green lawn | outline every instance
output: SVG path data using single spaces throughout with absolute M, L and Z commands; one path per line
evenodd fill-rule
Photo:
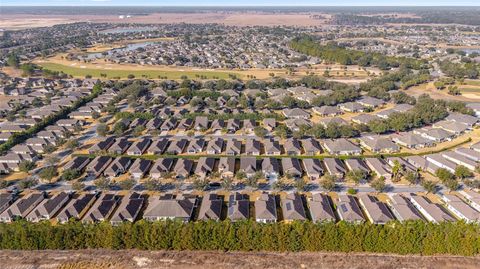
M 107 70 L 73 67 L 55 63 L 40 63 L 39 65 L 46 69 L 54 71 L 61 71 L 74 77 L 80 77 L 84 78 L 85 76 L 90 75 L 95 78 L 101 78 L 101 74 L 106 74 L 108 78 L 127 78 L 131 74 L 135 76 L 135 78 L 143 78 L 156 79 L 160 77 L 167 77 L 167 79 L 181 79 L 182 76 L 186 76 L 191 79 L 199 78 L 200 76 L 204 76 L 208 79 L 212 79 L 215 77 L 222 79 L 230 79 L 229 75 L 235 75 L 240 79 L 243 75 L 234 72 L 206 71 L 174 71 L 152 70 Z

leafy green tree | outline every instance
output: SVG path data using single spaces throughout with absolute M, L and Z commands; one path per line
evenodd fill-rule
M 119 182 L 118 181 L 118 186 L 123 190 L 130 190 L 136 185 L 136 181 L 133 179 L 129 179 L 131 178 L 123 180 Z
M 85 186 L 85 184 L 79 181 L 76 181 L 72 183 L 72 186 L 73 190 L 77 191 L 81 191 L 84 190 Z
M 466 167 L 462 165 L 458 165 L 455 169 L 454 175 L 458 178 L 463 180 L 463 179 L 471 177 L 473 177 L 474 174 Z
M 35 163 L 30 161 L 23 161 L 19 163 L 19 170 L 22 172 L 28 173 L 33 169 L 35 168 Z
M 405 174 L 404 178 L 411 184 L 416 184 L 418 182 L 419 176 L 418 172 L 410 171 L 406 171 Z
M 436 189 L 436 184 L 434 182 L 427 180 L 423 180 L 421 183 L 422 187 L 424 188 L 427 193 L 433 193 Z
M 25 179 L 18 182 L 18 186 L 21 190 L 26 189 L 32 188 L 38 184 L 38 181 L 33 179 Z
M 385 188 L 386 187 L 385 180 L 383 177 L 373 180 L 370 184 L 372 188 L 373 187 L 377 192 L 382 192 Z
M 111 182 L 110 181 L 110 180 L 104 177 L 100 177 L 94 181 L 94 185 L 99 189 L 102 190 L 106 190 L 110 189 Z
M 260 126 L 256 126 L 254 129 L 254 134 L 258 137 L 265 137 L 267 135 L 268 131 L 264 128 Z
M 50 181 L 58 175 L 57 168 L 53 166 L 49 166 L 51 167 L 47 167 L 41 170 L 38 175 L 42 179 L 50 182 Z
M 361 181 L 366 179 L 367 178 L 367 174 L 365 171 L 358 169 L 347 171 L 346 178 L 352 181 L 356 184 L 359 184 Z
M 221 183 L 221 187 L 226 190 L 229 191 L 231 191 L 232 190 L 234 186 L 233 179 L 229 177 L 226 177 L 222 179 Z
M 438 178 L 439 178 L 442 183 L 444 183 L 455 178 L 454 174 L 453 174 L 448 170 L 444 168 L 438 168 L 435 173 Z
M 333 176 L 329 174 L 325 175 L 324 175 L 320 182 L 320 186 L 324 189 L 328 191 L 333 191 L 336 185 L 336 178 Z
M 455 191 L 459 188 L 459 184 L 457 180 L 453 179 L 449 179 L 451 180 L 448 180 L 444 183 L 447 188 L 451 191 Z
M 96 129 L 96 133 L 100 136 L 105 136 L 107 135 L 109 131 L 109 127 L 105 124 L 104 123 L 100 123 L 100 125 L 99 123 Z
M 13 68 L 18 68 L 20 63 L 20 61 L 17 55 L 13 53 L 12 53 L 8 55 L 7 62 L 6 62 L 8 66 L 15 67 Z
M 61 178 L 61 180 L 70 181 L 76 179 L 80 177 L 81 173 L 79 170 L 75 169 L 67 169 L 63 171 Z
M 351 195 L 355 195 L 357 192 L 357 190 L 353 188 L 349 188 L 347 191 L 347 194 Z
M 192 187 L 197 190 L 204 190 L 209 184 L 209 180 L 206 178 L 203 179 L 199 178 L 195 178 L 192 183 Z

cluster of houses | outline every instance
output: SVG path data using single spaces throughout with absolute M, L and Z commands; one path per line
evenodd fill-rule
M 110 62 L 146 65 L 163 65 L 205 68 L 244 69 L 254 68 L 261 69 L 276 69 L 291 66 L 304 66 L 321 62 L 317 59 L 312 60 L 289 49 L 288 44 L 290 38 L 286 35 L 277 35 L 273 33 L 257 32 L 255 28 L 243 29 L 238 28 L 222 34 L 222 39 L 215 35 L 204 35 L 200 38 L 191 39 L 189 35 L 179 35 L 173 39 L 162 41 L 139 43 L 123 48 L 111 50 L 105 53 L 70 55 L 72 59 L 89 61 L 95 59 L 103 58 Z
M 205 193 L 202 197 L 191 194 L 178 194 L 148 195 L 131 191 L 124 195 L 112 192 L 76 193 L 58 192 L 54 193 L 34 192 L 17 197 L 9 193 L 0 193 L 0 222 L 11 222 L 21 218 L 33 222 L 56 219 L 61 224 L 73 219 L 84 223 L 107 222 L 116 225 L 126 222 L 133 222 L 140 218 L 150 221 L 175 220 L 186 222 L 196 220 L 200 221 L 228 219 L 233 222 L 251 219 L 263 223 L 299 221 L 328 222 L 344 221 L 351 223 L 369 222 L 382 225 L 394 220 L 404 221 L 413 220 L 422 220 L 436 223 L 459 220 L 478 223 L 480 219 L 480 194 L 466 190 L 457 195 L 449 194 L 441 194 L 442 204 L 435 203 L 424 196 L 411 193 L 393 194 L 384 203 L 373 194 L 363 193 L 354 196 L 340 193 L 335 199 L 324 193 L 311 193 L 303 195 L 298 193 L 289 193 L 282 196 L 264 192 L 251 198 L 248 194 L 236 192 L 225 195 L 214 193 Z M 282 217 L 277 216 L 279 207 Z
M 19 170 L 19 165 L 23 162 L 35 162 L 41 155 L 45 154 L 48 148 L 54 148 L 64 141 L 71 135 L 80 131 L 89 123 L 83 118 L 79 119 L 75 116 L 82 113 L 87 113 L 91 116 L 94 111 L 100 112 L 99 109 L 108 103 L 117 93 L 109 89 L 104 93 L 96 98 L 66 115 L 66 119 L 61 119 L 39 131 L 23 142 L 14 146 L 5 154 L 0 157 L 0 173 L 8 173 Z M 12 135 L 16 134 L 21 134 L 34 127 L 47 117 L 62 114 L 66 109 L 70 108 L 77 102 L 91 94 L 91 89 L 93 81 L 82 81 L 74 80 L 64 81 L 71 83 L 60 87 L 62 95 L 54 95 L 54 91 L 59 91 L 58 85 L 51 85 L 47 87 L 52 81 L 41 79 L 30 80 L 30 79 L 20 80 L 24 84 L 26 80 L 29 85 L 37 87 L 21 98 L 21 100 L 29 100 L 29 98 L 39 98 L 44 101 L 50 95 L 48 104 L 37 108 L 30 105 L 27 109 L 24 117 L 18 117 L 11 121 L 4 121 L 0 123 L 0 140 L 2 143 L 7 142 Z

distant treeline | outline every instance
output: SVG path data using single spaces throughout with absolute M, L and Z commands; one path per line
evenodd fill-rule
M 388 16 L 369 16 L 360 14 L 340 13 L 335 15 L 332 21 L 333 24 L 346 25 L 374 25 L 390 23 L 425 23 L 448 24 L 480 25 L 480 18 L 478 14 L 480 11 L 478 8 L 473 7 L 472 10 L 438 10 L 415 12 L 418 17 L 411 17 L 401 16 L 399 17 L 390 15 Z
M 395 222 L 384 225 L 360 224 L 356 225 L 343 222 L 315 224 L 309 221 L 288 223 L 259 224 L 253 221 L 245 221 L 233 223 L 226 221 L 190 222 L 186 223 L 171 221 L 147 222 L 142 220 L 134 223 L 125 223 L 118 226 L 113 226 L 106 222 L 95 224 L 83 224 L 79 222 L 70 222 L 66 224 L 54 225 L 49 222 L 33 223 L 18 221 L 8 224 L 0 224 L 0 249 L 28 250 L 63 249 L 129 249 L 152 250 L 209 250 L 232 251 L 323 251 L 364 252 L 431 255 L 440 254 L 462 255 L 467 256 L 478 255 L 480 247 L 480 225 L 460 222 L 433 224 L 420 221 L 403 223 Z
M 322 45 L 309 36 L 301 36 L 293 39 L 290 43 L 290 47 L 295 51 L 319 58 L 329 62 L 335 62 L 344 65 L 359 65 L 365 67 L 370 66 L 374 66 L 384 70 L 402 66 L 415 69 L 419 69 L 423 67 L 425 63 L 425 61 L 412 58 L 386 56 L 380 53 L 359 51 L 360 50 L 353 50 L 340 46 L 334 42 L 330 42 L 326 45 Z

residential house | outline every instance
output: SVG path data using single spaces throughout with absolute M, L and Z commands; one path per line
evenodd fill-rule
M 196 196 L 177 195 L 167 194 L 163 196 L 154 196 L 150 197 L 148 205 L 143 215 L 143 218 L 148 221 L 155 221 L 171 219 L 180 220 L 184 222 L 188 222 L 192 219 L 194 210 L 197 205 L 197 200 Z
M 48 220 L 52 219 L 54 215 L 56 215 L 63 206 L 67 203 L 70 198 L 69 194 L 65 192 L 58 192 L 60 193 L 53 194 L 49 197 L 41 201 L 26 217 L 27 220 L 31 222 L 38 222 L 42 220 Z
M 91 207 L 96 200 L 98 194 L 92 193 L 84 193 L 72 198 L 56 217 L 58 222 L 64 223 L 72 219 L 78 220 L 82 219 L 85 214 Z
M 200 157 L 198 161 L 194 173 L 202 178 L 204 178 L 213 171 L 215 163 L 215 159 L 214 158 L 204 157 Z
M 278 140 L 271 138 L 273 139 L 265 139 L 264 142 L 264 150 L 266 155 L 281 155 L 281 149 L 280 144 Z
M 139 140 L 134 142 L 128 149 L 127 151 L 127 155 L 135 156 L 139 156 L 145 153 L 146 151 L 149 147 L 152 141 L 150 138 L 143 138 Z
M 333 139 L 325 140 L 323 144 L 323 146 L 330 154 L 339 155 L 360 155 L 362 152 L 361 148 L 344 138 L 339 138 L 341 139 Z
M 266 118 L 264 119 L 263 120 L 263 125 L 266 130 L 270 132 L 273 131 L 276 127 L 276 119 L 274 118 Z
M 442 209 L 440 205 L 433 203 L 425 197 L 411 193 L 412 194 L 405 194 L 405 197 L 410 200 L 410 201 L 422 214 L 427 220 L 434 223 L 438 223 L 446 221 L 455 221 L 455 219 L 451 216 L 443 209 Z
M 289 119 L 309 119 L 311 115 L 306 111 L 302 109 L 298 108 L 295 108 L 291 109 L 283 109 L 282 112 L 285 117 Z
M 212 220 L 219 221 L 221 217 L 221 214 L 223 205 L 223 201 L 222 197 L 214 193 L 204 194 L 202 201 L 199 211 L 198 218 L 196 219 L 205 221 Z
M 392 153 L 400 151 L 400 147 L 391 140 L 390 139 L 378 136 L 364 136 L 359 139 L 360 141 L 360 145 L 366 149 L 374 153 Z
M 219 161 L 218 170 L 218 171 L 221 175 L 222 178 L 233 178 L 235 174 L 235 158 L 231 157 L 221 157 Z
M 434 145 L 433 141 L 424 137 L 420 135 L 409 132 L 393 135 L 392 140 L 396 143 L 402 146 L 413 149 L 417 149 L 421 148 L 430 147 Z
M 261 142 L 255 139 L 249 138 L 246 140 L 245 147 L 245 154 L 248 155 L 252 155 L 257 156 L 261 154 Z
M 359 203 L 364 209 L 365 214 L 369 221 L 374 224 L 385 224 L 394 219 L 393 215 L 391 213 L 386 205 L 373 196 L 368 194 L 363 193 L 358 195 Z
M 289 175 L 296 178 L 300 178 L 303 174 L 303 173 L 299 160 L 295 158 L 282 158 L 281 161 L 282 166 L 284 175 Z
M 297 193 L 290 193 L 285 196 L 286 197 L 281 199 L 281 207 L 283 215 L 283 220 L 286 221 L 303 221 L 307 219 L 301 195 Z
M 365 163 L 368 167 L 377 177 L 382 177 L 386 179 L 384 180 L 391 180 L 392 176 L 392 172 L 390 167 L 382 160 L 378 158 L 365 158 Z
M 357 100 L 357 103 L 366 107 L 376 108 L 379 107 L 383 106 L 385 103 L 383 100 L 368 96 L 362 96 L 361 98 Z
M 208 117 L 204 116 L 198 116 L 195 118 L 194 129 L 198 131 L 204 130 L 207 130 L 209 126 L 209 122 Z
M 89 163 L 86 169 L 87 175 L 90 177 L 98 178 L 103 172 L 110 164 L 113 160 L 114 159 L 108 156 L 97 156 Z
M 116 154 L 120 155 L 125 153 L 130 146 L 131 146 L 132 142 L 128 141 L 128 139 L 124 138 L 117 138 L 114 143 L 109 147 L 108 152 L 112 154 Z
M 459 135 L 471 129 L 471 128 L 472 127 L 465 123 L 454 121 L 443 120 L 435 123 L 433 125 L 434 128 L 440 128 L 452 133 L 453 133 L 458 136 Z
M 121 197 L 115 194 L 111 193 L 102 193 L 92 206 L 88 212 L 83 216 L 82 221 L 84 223 L 89 223 L 105 221 L 109 219 L 109 218 L 115 210 L 118 204 L 121 199 Z
M 0 213 L 0 222 L 11 222 L 18 218 L 24 218 L 45 199 L 45 192 L 33 192 L 22 197 L 18 199 L 7 209 Z
M 183 153 L 188 143 L 187 139 L 179 139 L 177 140 L 171 141 L 170 145 L 168 146 L 166 151 L 165 153 L 173 155 L 177 155 Z
M 332 206 L 328 195 L 320 193 L 313 193 L 311 198 L 308 201 L 308 206 L 313 223 L 314 222 L 335 222 L 336 218 L 332 208 Z
M 241 154 L 241 150 L 242 144 L 241 142 L 235 139 L 231 139 L 227 141 L 225 153 L 227 155 L 239 155 Z
M 151 144 L 150 145 L 147 150 L 147 154 L 150 155 L 159 155 L 164 153 L 167 148 L 169 142 L 168 139 L 164 138 L 155 138 L 157 139 L 153 139 Z
M 176 178 L 180 179 L 184 179 L 189 177 L 191 173 L 193 165 L 193 161 L 189 159 L 185 159 L 181 158 L 182 159 L 178 159 L 176 164 L 173 170 L 173 174 L 174 174 Z
M 176 118 L 171 117 L 166 120 L 161 124 L 160 129 L 163 133 L 164 132 L 172 130 L 176 127 L 177 123 L 177 122 Z
M 159 179 L 167 174 L 171 172 L 173 165 L 173 159 L 169 158 L 158 158 L 154 163 L 151 169 L 150 170 L 150 177 L 153 179 Z
M 314 156 L 322 153 L 320 145 L 317 140 L 316 140 L 312 138 L 308 138 L 301 140 L 301 142 L 305 155 Z
M 262 161 L 262 173 L 267 180 L 275 180 L 277 179 L 279 174 L 280 174 L 280 168 L 279 164 L 278 159 L 274 158 L 264 158 Z
M 230 194 L 229 198 L 228 203 L 227 217 L 233 222 L 238 221 L 245 220 L 249 218 L 249 213 L 250 205 L 249 198 L 247 194 L 242 194 L 238 192 L 237 192 Z
M 313 107 L 312 110 L 315 113 L 323 117 L 334 117 L 343 114 L 343 113 L 338 107 L 334 106 L 324 106 L 320 107 Z
M 426 128 L 417 129 L 413 130 L 413 133 L 416 134 L 420 135 L 423 137 L 433 141 L 436 143 L 438 143 L 446 141 L 450 141 L 454 138 L 455 134 L 451 132 L 449 132 L 443 129 L 438 128 L 424 127 Z
M 289 138 L 287 139 L 286 139 L 283 145 L 285 150 L 285 153 L 288 155 L 301 155 L 302 151 L 302 149 L 299 141 L 295 138 Z
M 272 223 L 277 221 L 277 212 L 275 196 L 264 192 L 257 199 L 254 204 L 255 212 L 255 218 L 257 222 L 264 223 Z
M 137 158 L 133 163 L 129 169 L 130 174 L 134 179 L 138 180 L 145 177 L 151 167 L 153 162 L 149 160 L 145 159 Z
M 407 198 L 400 194 L 390 194 L 387 202 L 391 208 L 392 212 L 396 219 L 402 222 L 412 220 L 421 220 L 423 219 L 420 213 Z
M 205 139 L 201 138 L 197 138 L 199 139 L 194 139 L 190 140 L 189 144 L 186 150 L 187 153 L 190 154 L 195 154 L 203 152 L 205 145 L 206 144 Z
M 321 162 L 319 159 L 303 159 L 302 162 L 303 160 L 304 169 L 309 179 L 313 180 L 317 180 L 318 179 L 322 176 L 324 172 L 322 167 Z
M 452 194 L 442 194 L 441 197 L 442 201 L 444 201 L 447 208 L 449 210 L 458 218 L 468 223 L 480 223 L 480 213 L 471 207 L 466 203 L 459 198 L 459 197 Z
M 207 154 L 215 155 L 217 154 L 221 154 L 223 150 L 224 142 L 225 141 L 221 138 L 214 138 L 208 142 L 206 150 Z
M 124 157 L 119 157 L 114 159 L 108 167 L 104 170 L 103 175 L 110 178 L 113 178 L 125 173 L 129 170 L 128 169 L 132 163 L 132 159 Z
M 338 215 L 340 219 L 340 220 L 352 223 L 361 223 L 365 221 L 365 220 L 358 204 L 354 197 L 349 195 L 343 194 L 339 194 L 338 196 L 338 200 L 336 206 Z
M 253 177 L 257 170 L 257 161 L 255 157 L 242 157 L 244 158 L 240 158 L 240 164 L 239 173 L 240 171 L 243 172 L 248 177 Z
M 355 113 L 358 112 L 364 112 L 366 109 L 366 107 L 356 102 L 347 102 L 345 103 L 339 104 L 338 106 L 342 111 L 347 112 Z
M 121 203 L 119 204 L 118 208 L 112 216 L 109 222 L 113 225 L 118 225 L 124 222 L 134 222 L 137 218 L 143 206 L 145 201 L 145 197 L 140 194 L 135 192 L 131 192 L 121 199 Z
M 480 194 L 472 190 L 464 189 L 459 192 L 464 198 L 466 202 L 467 201 L 471 207 L 475 208 L 476 210 L 480 212 Z
M 240 129 L 240 120 L 236 119 L 231 119 L 227 120 L 227 132 L 230 133 L 234 133 Z
M 328 173 L 333 176 L 339 179 L 343 178 L 346 172 L 346 169 L 340 160 L 335 158 L 324 158 L 323 161 L 325 167 Z
M 104 151 L 108 150 L 109 147 L 112 146 L 115 141 L 115 138 L 111 136 L 109 137 L 107 137 L 100 141 L 94 144 L 89 150 L 89 154 L 93 154 L 99 151 Z

